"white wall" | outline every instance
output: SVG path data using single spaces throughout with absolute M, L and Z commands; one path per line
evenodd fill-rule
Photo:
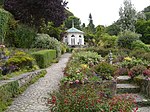
M 70 36 L 74 35 L 75 37 L 75 45 L 78 45 L 80 37 L 82 40 L 81 46 L 82 45 L 84 45 L 84 35 L 81 33 L 70 33 L 67 35 L 68 45 L 71 45 L 71 39 L 72 37 Z M 63 42 L 65 42 L 65 38 L 66 34 L 63 38 Z M 78 36 L 82 35 L 81 36 L 81 37 Z

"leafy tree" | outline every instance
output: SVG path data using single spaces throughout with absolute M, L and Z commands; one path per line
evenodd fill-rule
M 124 7 L 120 7 L 119 13 L 120 19 L 119 18 L 121 31 L 128 30 L 133 31 L 134 33 L 135 29 L 135 26 L 134 26 L 136 22 L 137 18 L 136 11 L 131 2 L 131 0 L 124 0 Z
M 102 25 L 98 25 L 96 28 L 95 35 L 95 39 L 97 43 L 97 45 L 100 40 L 102 36 L 105 32 L 105 27 Z
M 112 36 L 106 33 L 104 33 L 100 39 L 99 43 L 98 44 L 103 47 L 106 48 L 112 48 L 116 47 L 116 42 L 118 37 L 116 36 Z
M 145 8 L 144 8 L 143 12 L 144 12 L 146 16 L 146 20 L 150 20 L 150 6 L 149 6 Z
M 80 19 L 74 16 L 69 16 L 65 21 L 65 27 L 68 29 L 72 27 L 72 22 L 74 22 L 74 27 L 78 29 L 81 29 L 80 25 L 81 23 Z
M 44 24 L 42 26 L 44 27 L 41 27 L 40 32 L 41 33 L 47 34 L 51 37 L 53 37 L 57 39 L 57 40 L 61 40 L 60 35 L 61 37 L 62 28 L 60 27 L 54 27 L 54 24 L 52 22 L 48 22 L 48 25 Z
M 136 32 L 142 35 L 140 38 L 144 43 L 149 44 L 150 44 L 150 20 L 146 21 L 147 20 L 138 20 L 135 26 L 136 26 Z
M 114 22 L 112 25 L 111 25 L 106 28 L 106 33 L 108 33 L 110 35 L 116 35 L 116 37 L 119 33 L 120 32 L 119 21 Z
M 46 25 L 49 21 L 54 23 L 54 26 L 58 27 L 59 26 L 62 24 L 65 19 L 66 15 L 65 10 L 65 8 L 67 4 L 68 3 L 62 0 L 29 0 L 5 0 L 4 3 L 4 8 L 10 12 L 14 15 L 15 19 L 19 20 L 23 23 L 25 23 L 29 25 L 39 27 L 44 19 L 44 21 Z
M 125 48 L 132 49 L 132 43 L 137 40 L 139 40 L 140 35 L 130 31 L 125 31 L 123 32 L 118 36 L 117 45 L 122 48 Z

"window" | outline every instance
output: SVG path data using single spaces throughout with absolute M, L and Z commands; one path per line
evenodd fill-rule
M 81 38 L 81 35 L 78 36 Z
M 71 37 L 75 37 L 73 34 Z
M 80 37 L 79 41 L 79 45 L 82 45 L 82 39 Z
M 71 38 L 71 45 L 75 45 L 75 38 Z

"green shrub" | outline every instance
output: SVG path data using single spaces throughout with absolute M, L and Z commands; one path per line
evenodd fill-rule
M 13 56 L 12 56 L 6 61 L 6 65 L 11 67 L 12 66 L 17 67 L 17 69 L 30 68 L 32 68 L 34 64 L 34 58 L 32 57 L 28 54 L 22 51 L 18 51 L 14 53 Z
M 7 42 L 9 46 L 11 46 L 19 48 L 31 48 L 31 46 L 35 39 L 36 35 L 36 34 L 35 30 L 30 27 L 20 24 L 22 25 L 17 25 L 15 29 L 13 30 L 11 30 L 11 31 L 7 38 Z
M 116 67 L 110 64 L 105 62 L 102 62 L 100 63 L 94 67 L 94 70 L 97 76 L 100 76 L 103 80 L 107 80 L 112 79 L 112 75 L 113 76 L 116 69 Z
M 54 38 L 49 36 L 50 35 L 44 34 L 37 34 L 37 35 L 36 39 L 32 45 L 33 48 L 39 48 L 48 49 L 52 49 L 56 50 L 57 57 L 59 57 L 61 54 L 61 44 L 58 40 Z
M 150 61 L 150 52 L 146 52 L 146 51 L 142 49 L 143 50 L 139 49 L 137 49 L 130 52 L 130 54 L 131 58 L 133 56 L 134 57 L 145 60 Z
M 138 59 L 126 57 L 125 59 L 124 57 L 124 61 L 120 63 L 120 65 L 121 67 L 130 69 L 135 66 L 141 65 L 146 66 L 148 66 L 149 62 L 149 61 Z M 129 59 L 129 60 L 128 61 L 128 59 Z
M 5 39 L 6 35 L 9 31 L 9 23 L 12 18 L 12 16 L 8 11 L 4 11 L 6 10 L 0 8 L 0 44 L 4 44 Z
M 124 31 L 126 32 L 121 33 L 118 38 L 117 43 L 118 47 L 123 48 L 132 49 L 132 43 L 137 40 L 139 40 L 139 37 L 141 37 L 137 34 L 133 32 L 129 31 Z
M 49 66 L 52 61 L 56 58 L 56 50 L 44 50 L 40 51 L 32 53 L 33 57 L 35 58 L 37 63 L 40 68 L 44 68 Z
M 100 43 L 99 41 L 100 46 L 104 47 L 105 48 L 112 48 L 116 47 L 116 41 L 118 37 L 116 36 L 110 36 L 109 34 L 105 34 L 101 36 L 103 37 L 100 38 Z
M 150 51 L 150 48 L 145 44 L 141 41 L 139 40 L 137 40 L 133 42 L 131 46 L 133 50 L 140 49 L 141 50 Z

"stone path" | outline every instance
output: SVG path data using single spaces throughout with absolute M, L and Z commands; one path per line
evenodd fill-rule
M 148 100 L 146 98 L 139 94 L 140 90 L 141 89 L 137 86 L 129 83 L 130 78 L 131 79 L 129 76 L 119 76 L 117 79 L 117 84 L 118 82 L 117 87 L 117 91 L 118 95 L 117 93 L 118 96 L 122 95 L 120 96 L 126 95 L 126 93 L 130 96 L 134 98 L 139 107 L 138 111 L 136 112 L 150 112 L 150 105 L 146 105 L 148 104 Z
M 48 68 L 45 70 L 47 70 L 47 74 L 42 78 L 40 79 L 35 83 L 28 87 L 26 91 L 21 95 L 17 98 L 16 98 L 12 104 L 6 111 L 7 112 L 50 112 L 46 106 L 45 104 L 46 102 L 45 98 L 48 97 L 48 93 L 49 93 L 57 89 L 58 89 L 60 80 L 63 76 L 63 71 L 69 58 L 72 55 L 68 53 L 65 54 L 61 56 L 59 63 L 54 64 Z

